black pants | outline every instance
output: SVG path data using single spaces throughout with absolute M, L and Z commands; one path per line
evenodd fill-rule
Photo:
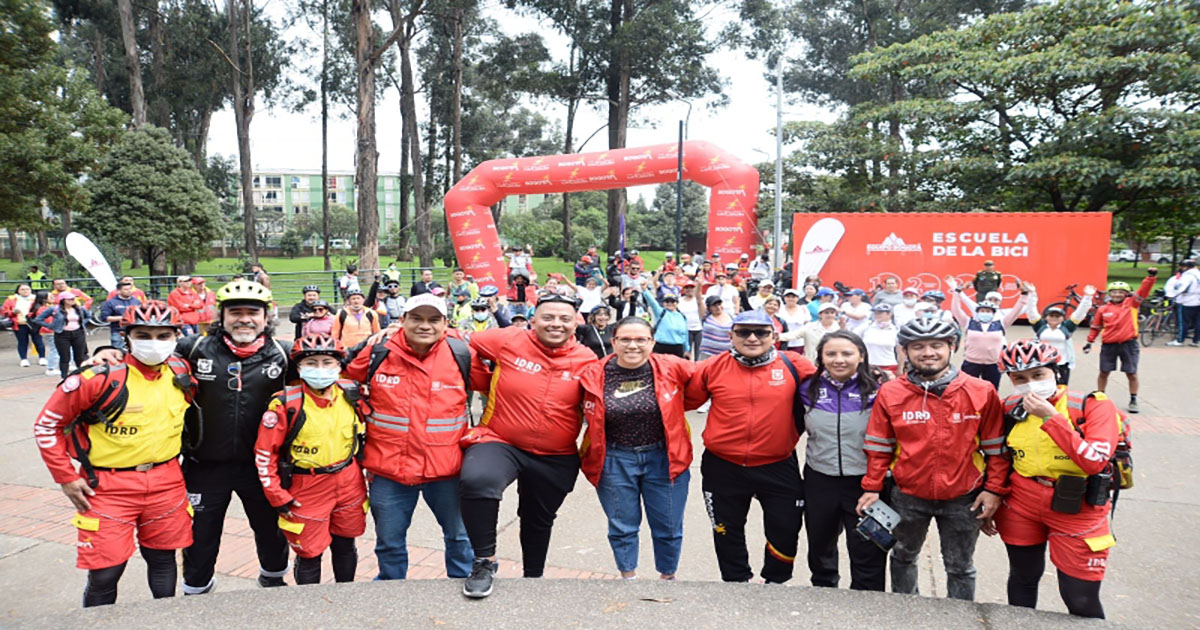
M 745 467 L 723 459 L 706 450 L 701 462 L 702 486 L 706 507 L 713 528 L 714 544 L 722 580 L 728 582 L 747 582 L 753 577 L 745 536 L 745 526 L 752 498 L 757 498 L 763 513 L 764 532 L 766 539 L 761 577 L 769 583 L 784 583 L 792 577 L 804 507 L 804 487 L 795 453 L 785 460 L 765 465 Z
M 702 340 L 703 330 L 697 330 L 693 331 L 689 330 L 689 348 L 691 355 L 693 361 L 699 361 L 699 350 Z
M 1001 376 L 997 364 L 981 364 L 969 362 L 964 360 L 961 366 L 961 370 L 966 374 L 977 377 L 989 382 L 997 389 L 999 388 Z
M 183 551 L 184 592 L 204 589 L 211 583 L 219 550 L 226 512 L 235 491 L 238 495 L 253 531 L 262 576 L 282 578 L 287 573 L 288 557 L 288 544 L 278 528 L 278 512 L 267 500 L 252 462 L 203 462 L 187 461 L 184 470 L 186 486 L 193 509 L 193 544 Z
M 686 351 L 684 344 L 668 344 L 659 342 L 655 342 L 653 350 L 653 353 L 660 354 L 667 354 L 683 358 Z
M 1070 366 L 1061 363 L 1053 366 L 1057 376 L 1058 383 L 1064 385 L 1068 385 L 1071 371 Z
M 54 343 L 59 356 L 59 367 L 61 378 L 65 379 L 69 373 L 71 360 L 73 355 L 75 365 L 79 366 L 86 360 L 88 351 L 86 341 L 86 334 L 81 325 L 78 329 L 54 334 Z
M 496 552 L 496 535 L 499 504 L 505 489 L 514 482 L 518 483 L 520 531 L 524 577 L 542 577 L 555 517 L 567 494 L 573 490 L 580 466 L 579 455 L 535 455 L 504 443 L 485 443 L 471 446 L 464 454 L 459 483 L 463 522 L 477 558 L 493 557 Z
M 1009 605 L 1036 608 L 1039 583 L 1045 569 L 1046 543 L 1028 546 L 1006 545 L 1010 563 L 1010 572 L 1007 584 L 1008 601 Z M 1105 615 L 1099 596 L 1101 581 L 1087 581 L 1067 575 L 1060 570 L 1057 574 L 1060 594 L 1071 615 L 1104 619 Z
M 846 531 L 846 544 L 850 560 L 851 590 L 885 591 L 887 553 L 855 532 L 859 517 L 856 512 L 857 501 L 862 494 L 861 484 L 862 476 L 828 476 L 806 466 L 804 470 L 808 551 L 808 564 L 812 575 L 811 580 L 812 586 L 837 587 L 839 582 L 837 542 L 842 532 Z

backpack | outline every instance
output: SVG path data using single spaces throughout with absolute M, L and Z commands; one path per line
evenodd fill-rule
M 449 347 L 462 377 L 465 391 L 469 392 L 470 386 L 471 357 L 468 345 L 456 337 L 446 336 L 445 340 Z M 386 339 L 372 346 L 365 383 L 366 381 L 368 388 L 366 396 L 369 406 L 369 388 L 376 373 L 390 352 Z M 468 399 L 467 411 L 469 416 L 473 420 Z
M 76 429 L 81 425 L 92 425 L 101 423 L 110 426 L 119 418 L 127 406 L 129 395 L 126 380 L 128 373 L 126 364 L 116 366 L 98 365 L 90 368 L 95 376 L 103 375 L 105 380 L 100 394 L 94 402 L 67 425 L 63 431 L 71 436 L 76 456 L 91 488 L 98 487 L 98 478 L 89 458 L 90 442 L 85 448 Z M 173 373 L 173 384 L 182 391 L 188 404 L 200 412 L 199 407 L 195 405 L 196 387 L 187 364 L 182 358 L 172 356 L 167 359 L 166 363 Z M 88 368 L 74 370 L 71 375 L 79 375 Z
M 289 429 L 278 452 L 279 456 L 278 470 L 281 488 L 290 489 L 292 482 L 292 476 L 295 466 L 290 454 L 293 443 L 306 422 L 306 415 L 303 411 L 304 395 L 302 385 L 289 385 L 275 397 L 283 406 L 289 425 Z M 342 390 L 347 400 L 353 408 L 360 422 L 365 423 L 364 400 L 358 384 L 350 380 L 339 379 L 335 382 Z M 348 465 L 351 459 L 361 459 L 363 446 L 365 442 L 365 434 L 356 433 L 351 456 L 347 461 L 313 470 L 317 473 L 329 473 L 336 472 Z
M 801 396 L 801 380 L 795 367 L 791 360 L 787 357 L 786 352 L 780 351 L 779 355 L 792 377 L 795 383 L 795 392 L 793 404 L 793 411 L 794 421 L 798 434 L 803 435 L 806 429 L 804 405 Z
M 348 314 L 347 310 L 343 309 L 338 314 L 339 327 L 344 327 Z M 363 311 L 368 321 L 373 321 L 373 319 L 376 315 L 373 310 L 364 307 Z

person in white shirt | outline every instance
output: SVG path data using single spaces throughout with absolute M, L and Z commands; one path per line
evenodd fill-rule
M 715 296 L 721 299 L 724 313 L 732 315 L 738 313 L 739 294 L 736 287 L 729 283 L 729 277 L 727 273 L 723 272 L 718 272 L 715 277 L 716 284 L 709 287 L 704 296 L 706 297 Z
M 590 312 L 596 307 L 602 304 L 603 300 L 603 289 L 595 276 L 589 276 L 585 281 L 584 286 L 576 286 L 577 295 L 581 301 L 580 306 L 580 312 Z
M 685 253 L 681 255 L 681 261 L 680 270 L 685 276 L 694 277 L 698 272 L 699 268 L 699 264 L 695 263 L 690 255 Z
M 910 288 L 905 288 L 902 293 L 902 300 L 900 304 L 893 305 L 892 316 L 893 321 L 897 327 L 902 327 L 910 321 L 916 314 L 915 308 L 918 302 L 918 293 L 916 289 Z
M 809 310 L 806 305 L 800 303 L 800 293 L 797 289 L 789 288 L 783 292 L 783 306 L 778 313 L 778 317 L 788 324 L 788 331 L 799 331 L 812 320 Z M 798 334 L 794 338 L 787 340 L 787 349 L 799 352 L 803 351 L 805 340 L 802 334 Z
M 703 300 L 696 298 L 696 283 L 690 279 L 681 284 L 681 293 L 678 303 L 678 310 L 683 313 L 686 319 L 689 333 L 689 350 L 693 359 L 699 361 L 699 348 L 702 338 L 703 310 L 704 312 Z
M 1076 357 L 1071 337 L 1079 325 L 1083 324 L 1092 306 L 1096 288 L 1088 284 L 1084 290 L 1084 297 L 1068 319 L 1064 310 L 1056 306 L 1049 307 L 1043 312 L 1039 312 L 1036 291 L 1032 285 L 1026 284 L 1030 291 L 1027 306 L 1027 318 L 1038 340 L 1055 348 L 1061 357 L 1059 363 L 1053 366 L 1059 384 L 1068 386 L 1071 370 L 1075 367 Z
M 750 264 L 748 270 L 752 278 L 761 280 L 765 280 L 769 278 L 771 274 L 771 266 L 769 260 L 769 254 L 764 252 L 760 257 L 753 260 Z
M 1181 262 L 1180 267 L 1183 271 L 1180 277 L 1180 284 L 1176 298 L 1176 302 L 1179 307 L 1177 340 L 1167 345 L 1182 345 L 1187 338 L 1189 330 L 1192 332 L 1193 338 L 1189 345 L 1194 347 L 1200 345 L 1200 270 L 1196 265 L 1196 261 L 1189 259 Z
M 871 366 L 880 368 L 896 374 L 899 366 L 899 356 L 897 340 L 899 329 L 893 321 L 893 308 L 884 302 L 873 306 L 873 320 L 860 335 L 868 351 L 868 361 Z
M 955 323 L 952 313 L 942 307 L 945 300 L 945 294 L 939 290 L 930 290 L 921 295 L 920 302 L 932 305 L 936 310 L 935 316 L 948 323 Z
M 805 356 L 811 360 L 817 360 L 817 348 L 820 341 L 827 333 L 840 329 L 838 322 L 839 307 L 832 303 L 824 303 L 818 309 L 818 320 L 808 323 L 800 329 L 799 334 L 803 336 L 804 342 Z M 790 332 L 781 336 L 781 340 L 788 341 L 793 338 L 794 333 Z
M 772 297 L 774 289 L 774 284 L 769 280 L 763 280 L 759 285 L 756 293 L 747 298 L 751 308 L 755 310 L 760 309 L 768 298 Z
M 849 293 L 847 300 L 841 307 L 841 312 L 845 321 L 845 328 L 861 337 L 862 333 L 871 322 L 871 305 L 864 301 L 865 292 L 860 289 L 852 289 Z

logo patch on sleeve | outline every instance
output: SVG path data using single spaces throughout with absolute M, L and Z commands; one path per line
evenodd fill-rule
M 277 415 L 273 412 L 267 410 L 262 417 L 262 424 L 265 428 L 269 429 L 273 429 L 277 424 L 278 419 Z
M 81 380 L 78 374 L 68 377 L 61 385 L 61 390 L 65 393 L 69 393 L 78 389 L 81 384 Z

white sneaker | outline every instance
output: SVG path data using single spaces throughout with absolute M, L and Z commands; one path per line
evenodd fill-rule
M 1165 345 L 1170 346 L 1183 346 L 1184 344 L 1185 343 L 1175 340 L 1171 340 L 1173 341 L 1170 341 Z
M 30 366 L 30 362 L 26 359 L 22 359 L 20 362 L 20 367 L 25 368 L 29 367 Z
M 60 374 L 59 370 L 53 369 L 47 369 L 45 373 L 46 375 L 51 376 L 56 376 L 60 375 Z
M 38 365 L 41 366 L 46 366 L 47 362 L 45 358 L 44 357 L 38 359 Z

